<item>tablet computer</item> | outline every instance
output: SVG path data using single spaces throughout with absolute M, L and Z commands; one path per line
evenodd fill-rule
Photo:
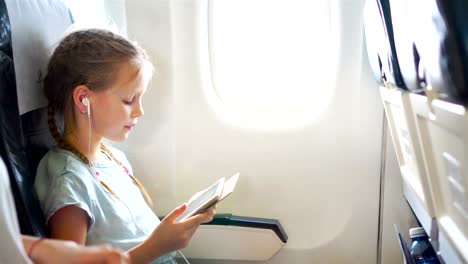
M 176 219 L 176 222 L 179 222 L 192 216 L 203 212 L 223 199 L 231 193 L 232 193 L 239 177 L 239 172 L 226 181 L 224 177 L 220 179 L 213 184 L 209 187 L 201 192 L 202 193 L 197 193 L 198 196 L 189 200 L 186 210 Z

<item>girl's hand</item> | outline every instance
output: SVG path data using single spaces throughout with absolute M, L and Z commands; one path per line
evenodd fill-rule
M 210 208 L 205 212 L 186 219 L 178 223 L 174 222 L 186 209 L 188 205 L 184 204 L 174 210 L 162 220 L 149 239 L 154 239 L 158 242 L 165 253 L 184 248 L 188 245 L 193 235 L 199 226 L 203 223 L 210 222 L 215 214 L 215 207 Z
M 193 216 L 177 223 L 174 221 L 186 210 L 187 206 L 185 203 L 178 207 L 165 217 L 144 243 L 130 251 L 132 259 L 135 263 L 142 263 L 149 262 L 167 253 L 186 247 L 189 243 L 193 235 L 199 226 L 203 223 L 209 222 L 212 220 L 215 213 L 216 206 L 211 207 L 206 211 L 204 213 Z M 152 259 L 147 259 L 148 255 Z

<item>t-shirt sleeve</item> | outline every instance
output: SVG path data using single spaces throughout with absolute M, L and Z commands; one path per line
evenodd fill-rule
M 45 198 L 41 203 L 47 223 L 51 217 L 61 208 L 72 205 L 78 207 L 86 212 L 88 220 L 88 229 L 95 223 L 95 217 L 92 212 L 92 200 L 87 191 L 86 185 L 79 177 L 79 176 L 72 172 L 65 172 L 52 180 Z

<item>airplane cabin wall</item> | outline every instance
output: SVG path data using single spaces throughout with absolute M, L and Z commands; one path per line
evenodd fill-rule
M 206 187 L 218 178 L 240 172 L 240 179 L 236 191 L 218 206 L 218 213 L 279 219 L 289 237 L 288 244 L 267 263 L 376 263 L 377 255 L 379 188 L 383 107 L 368 65 L 363 43 L 362 8 L 364 1 L 344 0 L 333 0 L 340 30 L 340 40 L 335 85 L 323 89 L 335 89 L 329 105 L 320 118 L 297 129 L 271 130 L 258 130 L 234 125 L 223 119 L 207 102 L 206 89 L 212 89 L 207 67 L 205 26 L 208 0 L 141 0 L 126 2 L 127 28 L 130 39 L 137 40 L 147 51 L 155 64 L 157 72 L 143 101 L 145 113 L 127 142 L 120 144 L 132 163 L 136 176 L 140 178 L 155 202 L 154 210 L 159 215 L 165 215 L 196 192 Z M 215 261 L 195 261 L 191 263 L 220 263 Z
M 410 244 L 409 229 L 418 226 L 417 220 L 403 194 L 401 173 L 399 168 L 395 150 L 389 129 L 387 125 L 386 136 L 386 144 L 384 148 L 385 154 L 385 163 L 384 168 L 385 172 L 383 194 L 382 222 L 381 227 L 381 260 L 380 264 L 389 264 L 400 263 L 403 261 L 394 226 L 396 224 L 400 233 L 402 234 L 407 244 Z

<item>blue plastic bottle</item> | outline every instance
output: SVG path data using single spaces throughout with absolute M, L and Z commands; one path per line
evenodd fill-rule
M 415 228 L 410 228 L 410 235 L 412 242 L 410 249 L 411 254 L 415 263 L 416 264 L 440 264 L 440 263 L 424 229 L 424 228 L 420 227 Z

